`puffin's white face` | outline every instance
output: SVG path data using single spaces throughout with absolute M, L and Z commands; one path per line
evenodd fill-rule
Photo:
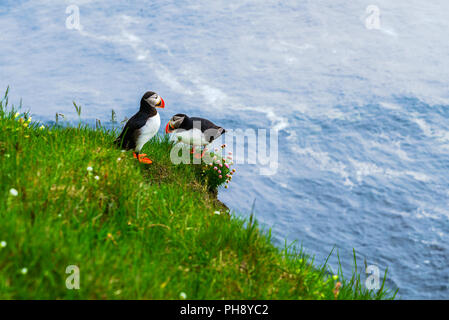
M 151 106 L 160 108 L 164 108 L 165 106 L 164 100 L 157 94 L 155 94 L 149 97 L 150 98 L 145 99 L 150 105 Z

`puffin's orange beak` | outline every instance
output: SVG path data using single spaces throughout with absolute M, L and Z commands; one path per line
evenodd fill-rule
M 161 108 L 165 108 L 165 103 L 162 97 L 160 97 L 161 100 L 159 104 L 157 105 L 156 106 L 156 107 Z
M 165 133 L 167 134 L 172 132 L 173 131 L 170 126 L 170 122 L 168 122 L 165 128 Z

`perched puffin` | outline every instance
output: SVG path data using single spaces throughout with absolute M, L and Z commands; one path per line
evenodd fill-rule
M 192 153 L 195 153 L 195 147 L 205 147 L 227 131 L 223 128 L 216 125 L 209 120 L 197 117 L 190 117 L 184 114 L 176 114 L 170 119 L 165 128 L 166 134 L 173 133 L 176 140 L 193 146 Z M 204 152 L 199 156 L 200 157 L 204 156 Z
M 153 162 L 150 159 L 146 158 L 146 154 L 139 154 L 142 148 L 159 130 L 161 121 L 160 116 L 156 109 L 157 108 L 165 108 L 165 101 L 156 93 L 149 91 L 144 94 L 141 100 L 139 111 L 129 119 L 118 138 L 114 141 L 118 146 L 126 150 L 134 150 L 134 157 L 138 159 L 140 162 L 149 164 Z

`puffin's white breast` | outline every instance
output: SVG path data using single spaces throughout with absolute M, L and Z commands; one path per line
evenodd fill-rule
M 172 136 L 172 140 L 176 141 L 180 141 L 186 144 L 198 146 L 204 146 L 209 144 L 205 136 L 201 130 L 196 128 L 195 128 L 188 130 L 178 129 L 174 131 Z
M 159 113 L 158 113 L 154 116 L 149 118 L 146 123 L 139 131 L 140 133 L 138 139 L 137 137 L 136 146 L 136 151 L 140 151 L 144 145 L 146 143 L 153 137 L 155 136 L 158 131 L 160 127 L 161 122 Z

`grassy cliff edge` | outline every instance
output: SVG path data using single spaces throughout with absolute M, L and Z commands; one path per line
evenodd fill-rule
M 113 146 L 114 134 L 104 129 L 96 130 L 85 126 L 71 127 L 46 127 L 30 120 L 27 113 L 20 114 L 8 107 L 6 94 L 0 106 L 0 299 L 269 299 L 381 299 L 394 297 L 383 288 L 376 292 L 364 289 L 357 274 L 347 280 L 328 274 L 326 265 L 317 268 L 301 250 L 276 248 L 271 242 L 269 231 L 262 231 L 252 216 L 247 220 L 226 213 L 226 209 L 208 189 L 200 175 L 198 165 L 173 165 L 169 157 L 171 143 L 159 136 L 148 143 L 143 150 L 155 163 L 151 165 L 138 164 L 130 152 L 123 153 Z M 80 274 L 80 287 L 77 291 L 66 288 L 67 266 L 78 266 Z

